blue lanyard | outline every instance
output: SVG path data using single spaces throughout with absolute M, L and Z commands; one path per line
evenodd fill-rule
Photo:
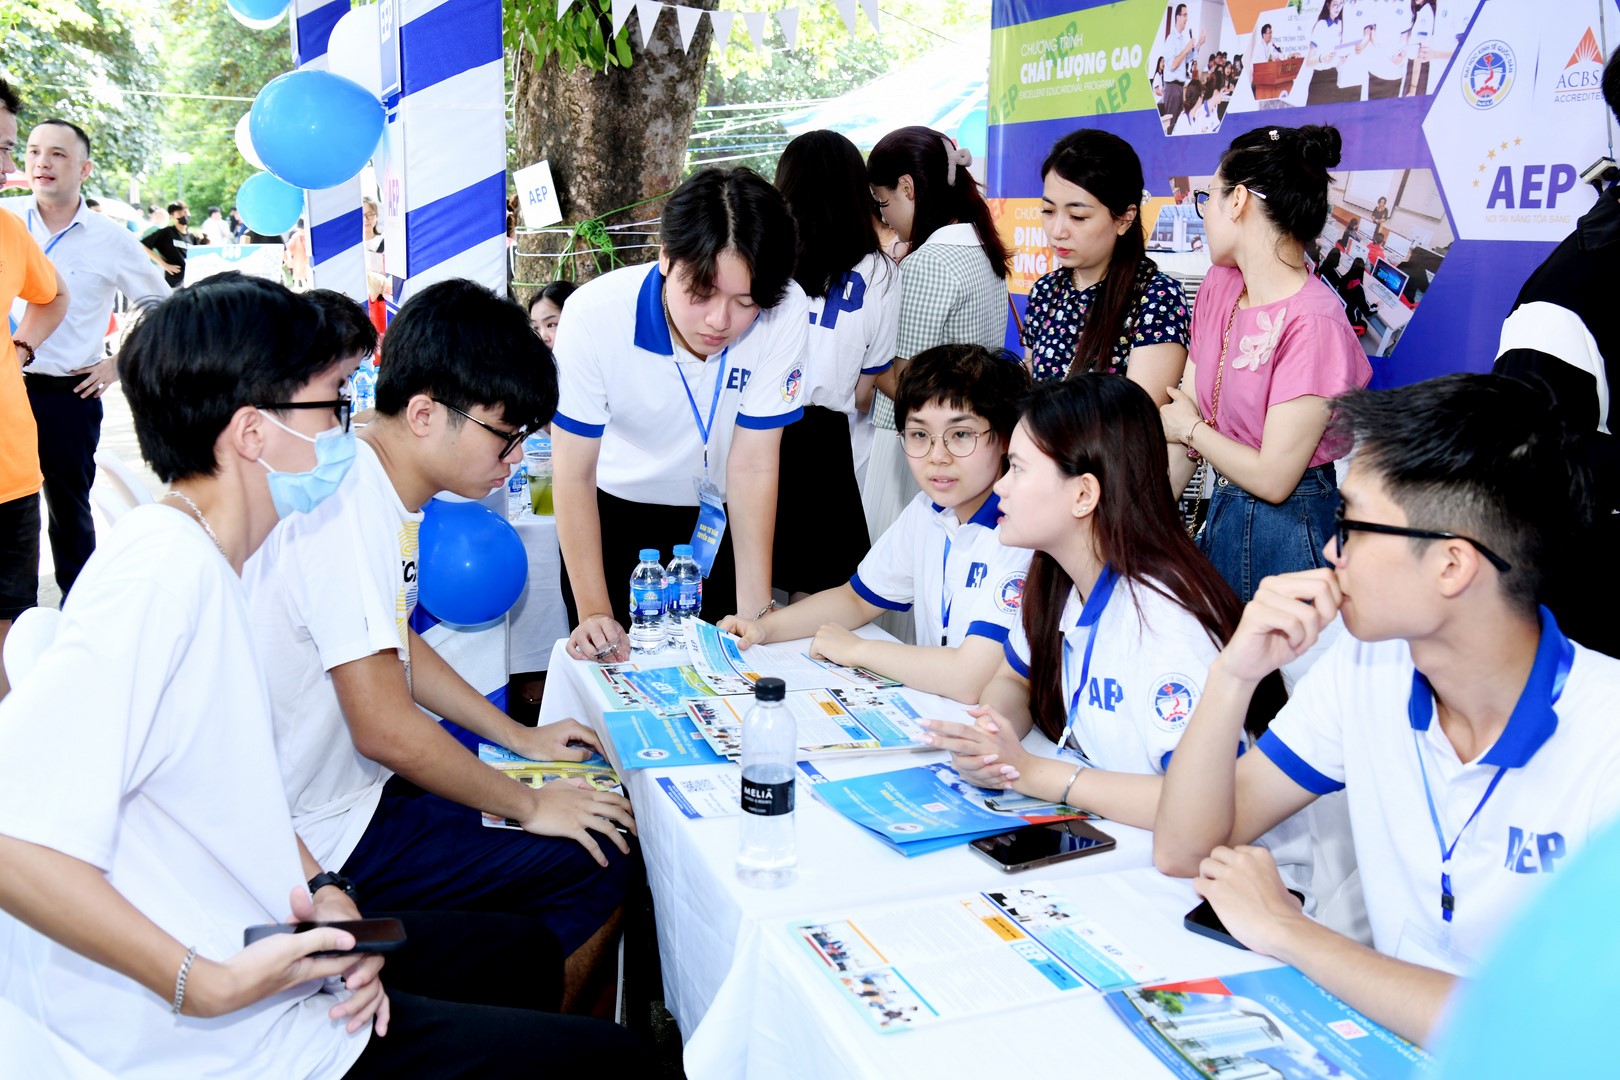
M 75 220 L 65 229 L 51 238 L 43 248 L 44 253 L 48 258 L 55 248 L 66 235 L 81 224 L 79 221 Z M 29 209 L 28 214 L 28 225 L 30 233 L 32 233 L 34 218 L 34 209 Z
M 1413 728 L 1413 737 L 1429 812 L 1441 857 L 1441 909 L 1443 921 L 1449 923 L 1453 920 L 1456 899 L 1450 876 L 1446 869 L 1459 842 L 1495 792 L 1508 766 L 1499 766 L 1478 804 L 1450 843 L 1446 843 L 1427 775 L 1425 759 L 1418 729 Z M 1549 704 L 1554 706 L 1561 696 L 1573 659 L 1573 646 L 1566 638 L 1562 643 Z
M 716 381 L 707 424 L 703 421 L 688 382 L 677 360 L 675 365 L 686 392 L 694 421 L 703 443 L 704 473 L 707 480 L 708 472 L 708 454 L 710 437 L 712 433 L 719 399 L 724 387 L 728 348 L 722 351 L 720 358 L 720 369 Z
M 1057 746 L 1060 751 L 1067 746 L 1072 736 L 1081 696 L 1089 682 L 1089 668 L 1101 618 L 1119 578 L 1109 565 L 1105 565 L 1089 597 L 1087 597 L 1076 625 L 1089 625 L 1079 681 L 1074 684 L 1064 728 Z M 1064 646 L 1064 660 L 1065 676 L 1069 673 L 1071 648 L 1065 635 Z
M 951 610 L 954 602 L 954 598 L 949 585 L 948 570 L 948 561 L 953 541 L 947 536 L 944 547 L 942 561 L 941 600 L 941 617 L 942 621 L 941 638 L 941 647 L 946 646 L 948 642 L 948 632 Z

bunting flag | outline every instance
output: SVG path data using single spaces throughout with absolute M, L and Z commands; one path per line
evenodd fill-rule
M 861 9 L 865 12 L 875 31 L 881 32 L 879 20 L 879 11 L 878 0 L 860 0 Z
M 644 49 L 649 44 L 664 6 L 657 0 L 635 0 L 635 10 L 637 11 L 641 42 Z
M 728 46 L 730 34 L 733 24 L 735 13 L 730 11 L 716 11 L 708 11 L 711 26 L 714 36 L 713 46 L 723 50 Z
M 780 11 L 777 16 L 788 50 L 793 50 L 796 46 L 796 38 L 800 13 L 798 7 L 789 7 Z
M 833 0 L 834 5 L 846 25 L 851 36 L 856 34 L 856 20 L 857 0 Z
M 616 39 L 618 34 L 635 6 L 634 0 L 611 0 L 611 37 Z
M 689 50 L 690 44 L 701 21 L 703 10 L 695 7 L 683 6 L 675 6 L 675 11 L 678 23 L 680 38 L 683 52 Z
M 766 12 L 743 12 L 742 15 L 755 49 L 762 52 L 765 47 Z
M 574 2 L 574 0 L 558 0 L 557 15 L 558 22 L 562 19 Z

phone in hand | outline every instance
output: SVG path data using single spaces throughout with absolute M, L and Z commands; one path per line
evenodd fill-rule
M 1007 872 L 1019 871 L 1111 850 L 1117 845 L 1114 839 L 1083 820 L 1071 820 L 1020 829 L 975 840 L 971 844 L 972 849 Z
M 1190 931 L 1239 949 L 1248 951 L 1248 947 L 1244 945 L 1229 933 L 1210 902 L 1206 899 L 1184 917 L 1184 927 Z M 1289 893 L 1297 899 L 1303 907 L 1306 897 L 1297 890 L 1289 889 Z
M 244 933 L 244 947 L 273 935 L 301 933 L 321 927 L 333 927 L 350 933 L 355 939 L 355 946 L 347 951 L 324 951 L 313 954 L 318 957 L 338 956 L 359 953 L 389 953 L 405 945 L 406 937 L 403 925 L 398 918 L 366 918 L 360 920 L 306 921 L 293 924 L 266 924 L 247 927 Z

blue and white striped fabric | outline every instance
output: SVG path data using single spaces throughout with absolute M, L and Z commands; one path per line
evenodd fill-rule
M 306 215 L 315 285 L 345 293 L 363 304 L 367 298 L 361 205 L 361 184 L 358 176 L 333 188 L 306 192 Z M 350 0 L 293 0 L 289 15 L 294 63 L 299 70 L 327 68 L 328 43 L 334 25 L 350 8 Z
M 431 283 L 451 278 L 468 278 L 501 293 L 506 289 L 505 220 L 506 188 L 506 132 L 500 0 L 399 0 L 403 13 L 401 25 L 400 95 L 397 106 L 389 100 L 389 131 L 384 144 L 404 155 L 405 285 L 394 297 L 398 303 Z M 398 275 L 395 253 L 389 249 L 390 272 Z

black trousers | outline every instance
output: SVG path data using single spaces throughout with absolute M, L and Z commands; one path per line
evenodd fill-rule
M 773 556 L 772 584 L 790 593 L 814 593 L 847 583 L 870 548 L 860 490 L 855 474 L 848 418 L 841 412 L 818 406 L 807 406 L 801 419 L 783 429 Z
M 665 566 L 672 557 L 673 545 L 690 543 L 697 520 L 699 507 L 635 503 L 597 489 L 597 502 L 601 533 L 603 569 L 613 616 L 623 628 L 629 629 L 629 579 L 642 548 L 658 548 Z M 704 581 L 701 617 L 712 623 L 736 612 L 736 575 L 729 524 L 709 575 Z M 579 625 L 580 618 L 565 561 L 560 579 L 570 629 Z M 742 613 L 752 618 L 754 612 Z
M 81 398 L 72 388 L 83 381 L 83 376 L 57 376 L 25 374 L 25 383 L 38 430 L 38 451 L 44 478 L 43 492 L 48 513 L 48 533 L 57 583 L 65 598 L 96 545 L 89 493 L 96 471 L 93 458 L 98 442 L 104 411 L 100 397 Z
M 562 960 L 558 944 L 537 920 L 521 916 L 454 912 L 397 913 L 406 926 L 406 945 L 386 961 L 381 977 L 389 995 L 391 1017 L 387 1036 L 373 1035 L 346 1078 L 530 1078 L 570 1067 L 581 1069 L 606 1062 L 634 1077 L 660 1075 L 641 1044 L 625 1029 L 606 1021 L 550 1013 L 559 998 Z

